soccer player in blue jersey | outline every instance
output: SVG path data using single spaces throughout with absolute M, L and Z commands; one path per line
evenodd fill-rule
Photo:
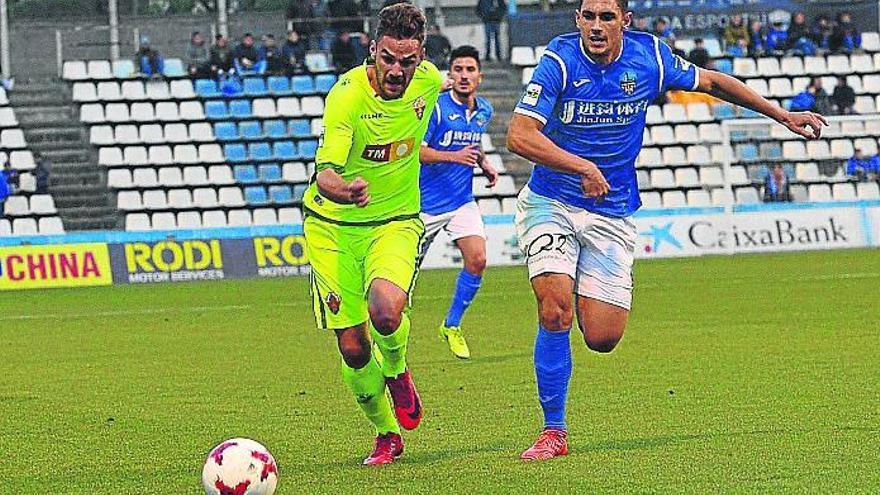
M 648 105 L 668 89 L 700 91 L 764 114 L 806 139 L 817 139 L 826 120 L 811 112 L 793 113 L 776 106 L 730 76 L 697 67 L 675 55 L 667 45 L 650 34 L 626 30 L 633 19 L 626 0 L 584 0 L 574 17 L 579 32 L 558 36 L 549 43 L 516 109 L 508 130 L 508 149 L 536 163 L 529 182 L 519 195 L 515 222 L 520 246 L 526 256 L 529 274 L 538 305 L 539 326 L 533 353 L 539 398 L 544 417 L 544 429 L 535 443 L 520 456 L 527 460 L 545 460 L 568 453 L 565 405 L 572 365 L 569 335 L 575 313 L 587 347 L 597 352 L 610 353 L 622 337 L 630 310 L 633 284 L 631 270 L 637 233 L 630 216 L 641 206 L 634 163 L 640 150 Z
M 439 329 L 440 337 L 445 340 L 454 355 L 462 359 L 470 358 L 470 352 L 461 329 L 462 317 L 478 291 L 486 264 L 486 236 L 480 211 L 474 199 L 472 184 L 475 167 L 480 167 L 489 180 L 488 187 L 493 187 L 499 174 L 486 160 L 481 150 L 481 139 L 492 117 L 493 109 L 489 101 L 475 94 L 481 80 L 481 67 L 478 50 L 471 46 L 461 46 L 451 52 L 449 77 L 452 82 L 451 90 L 441 94 L 435 106 L 419 155 L 422 166 L 420 176 L 422 215 L 426 231 L 422 251 L 423 256 L 438 233 L 444 229 L 462 253 L 464 265 L 458 276 L 454 295 L 445 320 Z

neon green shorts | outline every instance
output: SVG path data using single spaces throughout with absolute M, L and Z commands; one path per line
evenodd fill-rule
M 385 224 L 366 226 L 354 226 L 331 223 L 312 216 L 307 216 L 304 222 L 307 255 L 311 266 L 311 290 L 315 315 L 318 327 L 324 329 L 341 329 L 358 325 L 368 320 L 368 293 L 373 280 L 380 278 L 392 282 L 410 295 L 417 275 L 417 259 L 424 232 L 424 224 L 419 218 L 391 221 Z

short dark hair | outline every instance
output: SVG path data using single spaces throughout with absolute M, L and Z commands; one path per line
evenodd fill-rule
M 453 61 L 459 58 L 473 58 L 476 62 L 479 68 L 481 68 L 481 63 L 480 59 L 479 52 L 476 48 L 470 45 L 463 45 L 456 48 L 451 52 L 449 60 L 451 65 Z
M 426 18 L 420 9 L 411 3 L 403 2 L 384 7 L 378 14 L 378 24 L 376 32 L 376 41 L 385 36 L 389 36 L 396 39 L 414 39 L 423 44 L 426 34 L 425 30 L 426 24 Z

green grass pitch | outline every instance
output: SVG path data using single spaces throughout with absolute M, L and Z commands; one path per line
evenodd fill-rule
M 880 251 L 866 250 L 636 262 L 635 308 L 623 342 L 611 355 L 592 354 L 573 331 L 575 369 L 569 396 L 570 456 L 550 462 L 524 465 L 516 457 L 534 438 L 540 426 L 531 359 L 536 318 L 524 268 L 489 268 L 482 290 L 463 323 L 475 358 L 457 362 L 435 334 L 454 285 L 455 270 L 423 272 L 416 293 L 409 361 L 425 403 L 426 417 L 419 429 L 406 435 L 406 455 L 394 465 L 380 470 L 358 466 L 372 444 L 371 431 L 341 380 L 333 337 L 314 329 L 305 279 L 249 281 L 4 293 L 0 299 L 0 492 L 22 494 L 199 494 L 201 465 L 209 448 L 227 437 L 244 436 L 263 441 L 278 458 L 281 476 L 278 494 L 311 493 L 879 493 L 880 484 Z

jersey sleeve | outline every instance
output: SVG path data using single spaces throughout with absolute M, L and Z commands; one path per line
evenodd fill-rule
M 696 89 L 699 84 L 699 68 L 692 63 L 673 53 L 671 49 L 666 43 L 654 37 L 655 48 L 658 52 L 661 71 L 661 87 L 662 91 L 671 90 L 683 90 L 692 91 Z
M 327 95 L 323 120 L 324 127 L 316 154 L 315 162 L 317 173 L 330 167 L 339 172 L 344 169 L 353 143 L 354 131 L 351 109 L 357 105 L 352 100 L 355 92 L 347 89 L 352 87 L 353 83 L 342 84 L 343 79 L 339 81 Z
M 535 70 L 521 98 L 514 109 L 515 113 L 535 118 L 545 125 L 552 115 L 558 97 L 564 88 L 566 75 L 566 65 L 562 58 L 548 47 Z

